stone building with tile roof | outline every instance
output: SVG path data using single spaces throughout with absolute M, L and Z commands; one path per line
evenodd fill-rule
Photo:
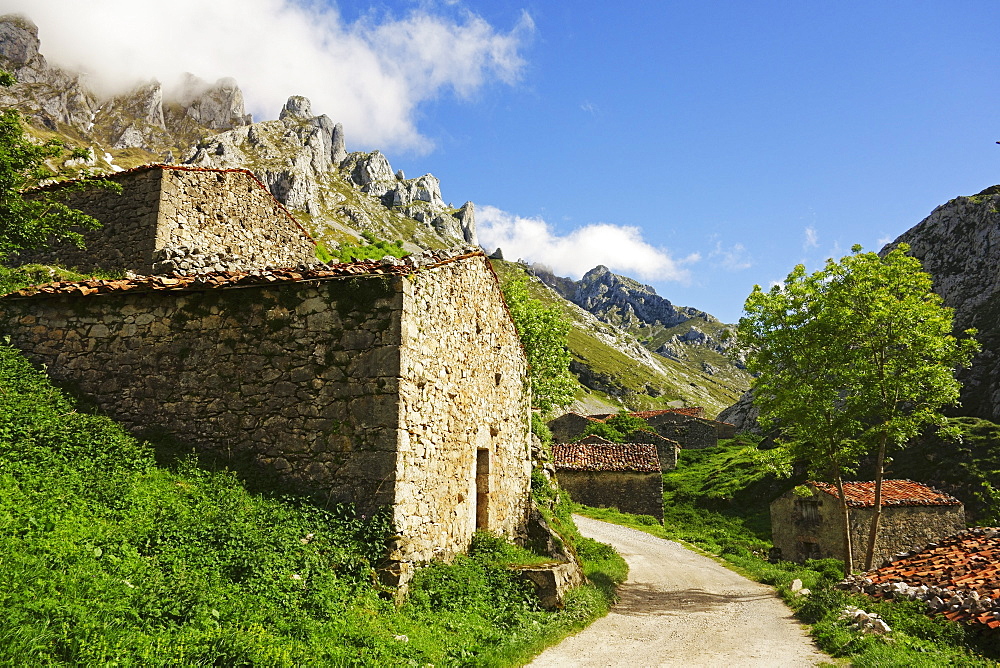
M 159 276 L 48 285 L 0 297 L 0 332 L 59 383 L 69 384 L 104 412 L 139 434 L 151 431 L 197 449 L 239 470 L 251 470 L 286 489 L 333 502 L 352 502 L 364 514 L 390 507 L 397 534 L 388 547 L 394 581 L 406 581 L 414 563 L 464 552 L 477 528 L 516 537 L 523 531 L 528 509 L 530 470 L 530 396 L 525 384 L 527 361 L 490 264 L 481 251 L 450 257 L 339 264 L 308 270 L 220 272 L 201 276 Z
M 83 269 L 127 270 L 141 275 L 188 267 L 162 267 L 181 249 L 187 263 L 195 256 L 211 271 L 274 267 L 289 267 L 316 262 L 316 245 L 312 238 L 262 183 L 249 171 L 242 169 L 213 169 L 176 165 L 152 164 L 105 176 L 123 187 L 121 195 L 101 188 L 68 193 L 65 203 L 96 218 L 103 226 L 98 230 L 82 231 L 87 248 L 81 249 L 69 244 L 57 245 L 47 250 L 20 254 L 11 259 L 16 263 L 39 262 Z M 67 186 L 65 182 L 43 186 L 43 190 L 56 191 Z
M 964 506 L 958 499 L 926 485 L 908 480 L 883 480 L 883 505 L 874 563 L 880 563 L 892 554 L 922 546 L 965 528 Z M 810 493 L 804 497 L 791 490 L 770 504 L 773 543 L 783 559 L 800 562 L 812 558 L 844 558 L 843 537 L 844 525 L 837 490 L 833 484 L 809 481 L 804 486 Z M 862 554 L 867 544 L 869 530 L 874 513 L 874 483 L 869 481 L 845 482 L 845 493 L 849 510 L 852 540 L 855 556 Z
M 662 478 L 656 445 L 641 443 L 620 444 L 598 441 L 599 437 L 588 437 L 592 442 L 552 444 L 552 456 L 558 482 L 574 501 L 594 507 L 614 507 L 623 512 L 652 516 L 662 522 L 663 513 L 662 498 Z

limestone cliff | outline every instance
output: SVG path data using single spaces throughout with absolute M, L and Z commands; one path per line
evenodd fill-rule
M 975 359 L 971 369 L 959 372 L 963 385 L 961 407 L 953 411 L 957 414 L 978 417 L 996 422 L 1000 421 L 1000 272 L 996 271 L 1000 263 L 1000 186 L 993 186 L 975 195 L 958 197 L 936 208 L 928 217 L 893 241 L 884 251 L 902 242 L 910 244 L 912 255 L 920 259 L 925 270 L 933 276 L 935 292 L 941 295 L 945 304 L 953 308 L 956 330 L 976 328 L 983 350 Z

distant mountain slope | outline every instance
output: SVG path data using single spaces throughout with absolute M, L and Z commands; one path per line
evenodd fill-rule
M 571 288 L 574 296 L 579 287 L 590 297 L 586 303 L 610 320 L 618 320 L 615 309 L 605 307 L 594 286 L 601 281 L 622 285 L 640 285 L 631 279 L 612 274 L 601 266 L 586 275 L 599 280 L 574 282 L 570 279 L 555 277 L 537 267 L 495 260 L 494 265 L 502 280 L 523 272 L 531 277 L 530 289 L 536 298 L 559 307 L 574 325 L 569 337 L 569 346 L 574 359 L 570 367 L 580 382 L 576 403 L 570 409 L 590 413 L 627 408 L 635 410 L 686 405 L 704 406 L 708 415 L 714 415 L 735 401 L 748 386 L 748 376 L 730 363 L 719 353 L 708 349 L 700 350 L 697 344 L 683 345 L 682 354 L 672 359 L 655 353 L 635 333 L 654 328 L 638 321 L 629 321 L 633 326 L 627 329 L 604 319 L 565 296 Z M 696 318 L 696 324 L 704 327 L 710 321 L 720 329 L 725 327 L 712 317 L 695 309 L 674 309 L 688 318 L 673 327 L 693 326 L 688 321 Z M 653 295 L 645 298 L 647 302 L 669 302 L 644 285 Z M 712 371 L 706 371 L 707 358 L 712 359 Z M 664 332 L 671 329 L 661 325 L 654 325 Z M 659 313 L 655 308 L 648 313 Z

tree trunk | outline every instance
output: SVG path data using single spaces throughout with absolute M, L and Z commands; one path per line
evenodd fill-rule
M 883 432 L 880 436 L 879 449 L 876 466 L 875 492 L 874 501 L 874 511 L 870 526 L 868 543 L 865 558 L 865 571 L 870 571 L 873 566 L 874 555 L 878 534 L 879 525 L 882 511 L 882 487 L 884 472 L 884 464 L 886 448 L 887 434 Z
M 835 483 L 837 487 L 840 502 L 844 528 L 844 573 L 845 577 L 849 576 L 853 570 L 853 560 L 850 518 L 842 477 L 839 472 L 835 474 Z

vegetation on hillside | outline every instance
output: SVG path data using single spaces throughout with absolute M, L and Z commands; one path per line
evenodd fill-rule
M 783 283 L 766 292 L 756 285 L 745 305 L 737 336 L 748 357 L 748 369 L 755 374 L 754 402 L 760 409 L 760 422 L 766 427 L 781 426 L 780 447 L 771 454 L 786 455 L 786 464 L 805 462 L 811 474 L 836 484 L 843 518 L 845 567 L 849 573 L 855 564 L 843 481 L 865 454 L 874 454 L 875 510 L 862 563 L 865 570 L 872 568 L 882 506 L 881 495 L 887 453 L 902 446 L 929 424 L 942 422 L 941 408 L 958 402 L 960 385 L 954 370 L 967 365 L 978 348 L 971 329 L 961 341 L 952 335 L 952 312 L 932 290 L 932 281 L 917 259 L 907 255 L 909 247 L 903 243 L 883 256 L 854 247 L 852 255 L 829 261 L 822 270 L 808 274 L 803 265 L 796 266 Z
M 723 561 L 739 573 L 773 586 L 802 621 L 808 624 L 820 648 L 836 657 L 844 657 L 855 667 L 907 666 L 929 668 L 948 665 L 976 667 L 995 666 L 995 649 L 966 627 L 939 617 L 929 617 L 923 605 L 908 601 L 877 601 L 861 595 L 849 594 L 833 587 L 841 579 L 842 563 L 834 559 L 810 560 L 804 564 L 768 561 L 771 545 L 768 507 L 771 500 L 796 484 L 796 479 L 783 479 L 761 470 L 754 455 L 746 449 L 751 440 L 742 437 L 705 450 L 682 450 L 677 469 L 664 474 L 664 522 L 662 527 L 652 518 L 621 513 L 613 509 L 581 508 L 578 513 L 631 527 L 665 538 L 680 540 Z M 883 616 L 893 631 L 884 636 L 865 634 L 851 627 L 848 620 L 839 618 L 844 608 L 852 605 Z M 806 597 L 792 591 L 791 585 L 796 578 L 812 593 Z
M 409 253 L 403 249 L 403 241 L 388 242 L 380 240 L 368 232 L 363 232 L 362 237 L 366 244 L 341 243 L 335 250 L 328 252 L 332 259 L 341 262 L 349 262 L 357 260 L 380 259 L 386 256 L 400 258 Z
M 110 419 L 85 413 L 12 348 L 0 345 L 0 609 L 0 665 L 440 665 L 507 665 L 521 660 L 606 611 L 615 581 L 622 579 L 621 558 L 584 541 L 576 548 L 596 581 L 610 584 L 604 588 L 589 586 L 573 592 L 562 612 L 542 612 L 532 594 L 506 565 L 538 558 L 489 535 L 478 535 L 469 556 L 420 570 L 412 582 L 409 601 L 397 609 L 384 595 L 373 570 L 383 555 L 386 517 L 359 517 L 347 506 L 320 507 L 305 499 L 251 493 L 231 472 L 205 470 L 191 457 L 157 463 L 157 449 L 128 435 Z

